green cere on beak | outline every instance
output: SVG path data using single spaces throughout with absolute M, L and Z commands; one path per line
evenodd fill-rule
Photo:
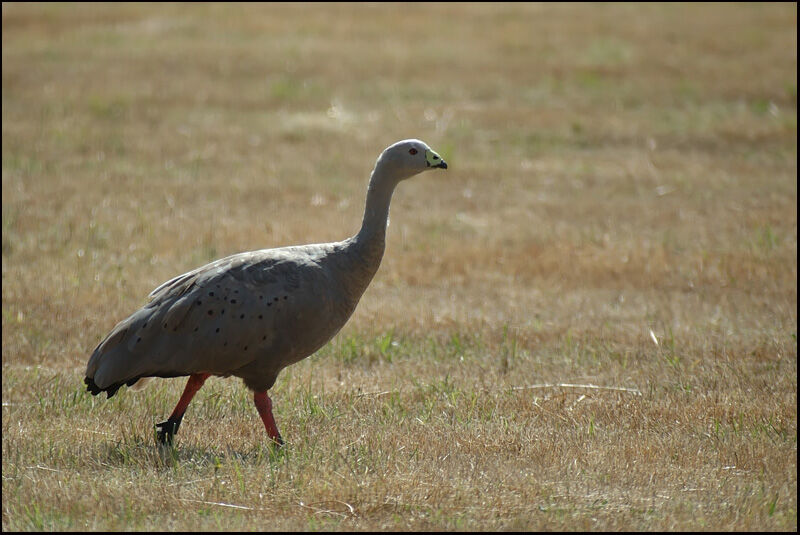
M 428 149 L 425 154 L 426 160 L 428 167 L 447 169 L 447 164 L 437 153 L 432 150 Z

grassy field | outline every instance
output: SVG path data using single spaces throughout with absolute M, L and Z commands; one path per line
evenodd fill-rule
M 475 4 L 305 5 L 2 4 L 2 530 L 797 530 L 797 4 L 675 5 Z M 349 323 L 327 347 L 283 372 L 271 393 L 286 448 L 272 450 L 248 392 L 239 380 L 211 378 L 190 406 L 173 448 L 156 447 L 152 426 L 170 414 L 186 379 L 157 379 L 139 393 L 124 388 L 109 401 L 86 394 L 81 381 L 89 355 L 101 338 L 164 280 L 224 255 L 267 247 L 344 239 L 360 225 L 368 174 L 383 147 L 409 136 L 425 140 L 451 164 L 447 172 L 422 174 L 397 188 L 382 266 Z

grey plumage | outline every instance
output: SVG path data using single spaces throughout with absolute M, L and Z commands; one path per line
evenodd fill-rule
M 387 148 L 378 159 L 371 175 L 361 230 L 354 236 L 340 242 L 268 249 L 237 254 L 216 261 L 169 280 L 153 291 L 147 304 L 119 323 L 97 347 L 88 361 L 85 381 L 89 391 L 96 395 L 104 390 L 109 398 L 123 385 L 131 385 L 143 377 L 203 376 L 197 388 L 208 375 L 240 377 L 249 388 L 264 395 L 273 385 L 281 369 L 312 354 L 330 340 L 348 320 L 379 266 L 384 250 L 384 239 L 391 196 L 396 185 L 404 179 L 432 167 L 446 168 L 444 161 L 424 143 L 418 140 L 404 140 Z M 174 432 L 184 413 L 176 408 Z M 196 389 L 187 395 L 187 405 Z

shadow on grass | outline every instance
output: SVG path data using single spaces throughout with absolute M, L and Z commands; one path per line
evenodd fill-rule
M 269 465 L 274 466 L 284 462 L 290 454 L 287 444 L 279 448 L 271 443 L 256 444 L 246 449 L 226 448 L 210 448 L 188 445 L 166 445 L 158 443 L 154 438 L 131 437 L 114 443 L 110 442 L 97 445 L 88 457 L 89 462 L 107 469 L 128 468 L 155 469 L 164 471 L 179 470 L 190 467 L 196 468 L 219 467 L 232 463 L 251 466 Z

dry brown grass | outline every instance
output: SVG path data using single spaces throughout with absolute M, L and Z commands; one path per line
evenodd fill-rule
M 2 160 L 3 530 L 412 529 L 797 530 L 797 242 L 796 5 L 462 5 L 23 5 L 3 3 Z M 163 280 L 223 255 L 264 247 L 342 239 L 358 228 L 368 173 L 380 149 L 406 136 L 424 138 L 452 164 L 447 172 L 402 183 L 394 198 L 385 261 L 350 322 L 328 348 L 283 372 L 273 392 L 278 423 L 289 445 L 272 452 L 246 390 L 236 380 L 211 380 L 191 405 L 174 450 L 156 449 L 151 425 L 168 414 L 182 389 L 182 380 L 159 380 L 141 393 L 124 390 L 109 401 L 92 398 L 80 388 L 86 359 L 100 338 Z

